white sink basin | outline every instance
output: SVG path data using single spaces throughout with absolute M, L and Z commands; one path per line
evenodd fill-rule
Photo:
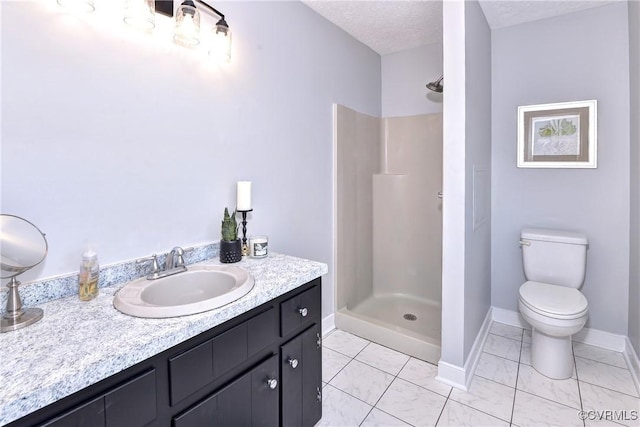
M 145 277 L 134 280 L 125 285 L 115 296 L 113 303 L 116 309 L 126 314 L 139 317 L 152 318 L 164 318 L 194 314 L 217 308 L 234 301 L 247 294 L 254 287 L 254 278 L 244 270 L 234 266 L 206 265 L 189 266 L 186 272 L 154 280 L 149 280 Z

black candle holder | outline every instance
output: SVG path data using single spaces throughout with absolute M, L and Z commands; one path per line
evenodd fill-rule
M 246 256 L 249 254 L 248 247 L 246 241 L 247 241 L 246 234 L 247 217 L 247 213 L 253 211 L 253 209 L 248 209 L 250 210 L 237 210 L 238 213 L 239 211 L 242 215 L 242 235 L 243 233 L 242 242 L 242 256 Z

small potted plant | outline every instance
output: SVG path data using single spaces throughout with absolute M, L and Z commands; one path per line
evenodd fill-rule
M 237 232 L 238 227 L 236 219 L 236 210 L 231 217 L 226 207 L 225 207 L 221 230 L 222 237 L 219 248 L 219 254 L 220 262 L 225 263 L 233 263 L 241 261 L 242 257 L 242 247 L 240 239 L 238 239 Z

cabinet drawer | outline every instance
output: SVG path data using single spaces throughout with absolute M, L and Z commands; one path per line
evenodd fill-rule
M 281 303 L 280 307 L 281 337 L 285 336 L 302 326 L 307 326 L 320 317 L 320 309 L 321 301 L 320 286 L 316 285 L 310 289 Z
M 247 328 L 247 323 L 243 323 L 203 343 L 169 359 L 169 371 L 171 404 L 174 405 L 212 381 L 245 361 L 248 357 Z
M 216 378 L 232 369 L 243 362 L 247 359 L 247 324 L 246 322 L 219 335 L 213 339 L 213 368 L 214 378 Z
M 276 315 L 276 309 L 273 307 L 254 317 L 247 322 L 248 328 L 248 356 L 250 357 L 256 354 L 261 350 L 270 345 L 273 344 L 278 337 L 278 325 Z
M 206 385 L 213 380 L 213 352 L 212 339 L 169 359 L 170 393 L 172 405 L 180 401 L 195 391 Z
M 155 368 L 125 383 L 109 392 L 104 396 L 105 418 L 107 427 L 119 427 L 124 426 L 141 427 L 146 425 L 156 419 L 157 414 L 156 401 L 156 381 Z
M 99 427 L 105 427 L 104 410 L 104 405 L 103 396 L 100 396 L 99 398 L 92 400 L 46 423 L 40 427 L 82 427 L 86 426 Z

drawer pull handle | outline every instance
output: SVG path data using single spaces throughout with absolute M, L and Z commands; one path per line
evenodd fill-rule
M 317 342 L 316 340 L 317 348 L 321 348 L 322 344 L 322 339 L 320 335 L 320 333 L 318 333 L 316 334 Z
M 317 401 L 320 402 L 322 401 L 322 395 L 320 387 L 317 387 Z
M 266 381 L 270 389 L 276 389 L 278 383 L 277 379 L 273 378 L 268 378 L 267 381 Z
M 297 359 L 293 359 L 289 358 L 287 361 L 289 364 L 293 369 L 297 368 L 298 364 L 298 360 Z
M 302 317 L 306 317 L 308 314 L 308 310 L 305 306 L 305 308 L 300 308 L 298 311 Z

